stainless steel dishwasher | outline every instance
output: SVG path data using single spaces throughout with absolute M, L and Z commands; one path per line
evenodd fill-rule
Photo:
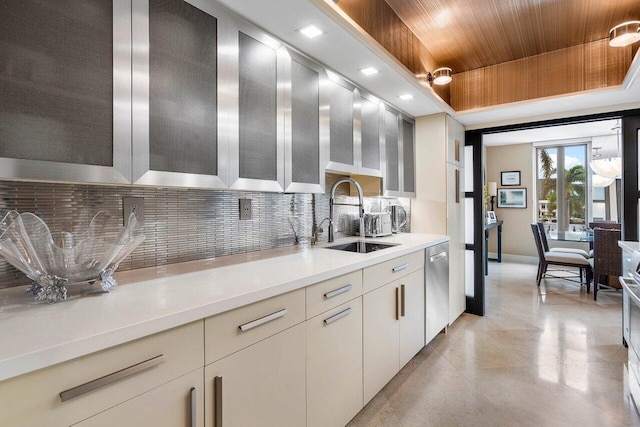
M 426 248 L 425 273 L 425 343 L 427 344 L 445 328 L 448 324 L 449 298 L 449 242 Z

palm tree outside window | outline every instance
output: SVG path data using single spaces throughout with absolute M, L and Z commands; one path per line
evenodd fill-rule
M 544 222 L 551 238 L 579 240 L 587 228 L 588 208 L 587 192 L 588 186 L 586 170 L 587 144 L 578 145 L 550 146 L 540 147 L 536 149 L 537 159 L 537 217 L 539 222 Z

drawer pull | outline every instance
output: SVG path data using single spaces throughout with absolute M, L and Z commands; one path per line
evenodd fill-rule
M 90 392 L 111 384 L 118 381 L 137 374 L 148 369 L 158 365 L 166 361 L 165 356 L 161 354 L 155 357 L 99 378 L 75 387 L 64 391 L 59 394 L 62 402 L 65 402 Z
M 394 273 L 397 272 L 404 270 L 407 268 L 408 268 L 409 264 L 407 263 L 403 263 L 405 264 L 402 264 L 393 268 L 392 270 Z
M 283 309 L 263 317 L 247 323 L 239 326 L 240 329 L 243 333 L 249 330 L 262 325 L 271 321 L 275 320 L 284 316 L 288 313 L 287 309 Z
M 217 375 L 214 379 L 214 408 L 215 412 L 214 419 L 214 427 L 222 427 L 223 423 L 222 424 L 223 419 L 222 417 L 223 413 L 222 386 L 222 377 Z
M 402 284 L 400 289 L 401 295 L 401 308 L 400 313 L 401 317 L 404 317 L 405 315 L 405 286 L 406 285 Z
M 197 423 L 197 409 L 196 404 L 197 398 L 196 393 L 196 389 L 197 388 L 193 387 L 190 390 L 190 427 L 196 427 Z
M 347 308 L 341 312 L 334 315 L 324 320 L 325 325 L 328 325 L 342 318 L 347 316 L 352 312 L 352 308 Z
M 446 258 L 447 256 L 447 251 L 443 251 L 430 257 L 430 262 L 433 262 L 442 258 Z
M 354 287 L 350 284 L 349 284 L 345 286 L 326 293 L 324 295 L 325 299 L 329 299 L 331 298 L 347 292 L 351 290 Z

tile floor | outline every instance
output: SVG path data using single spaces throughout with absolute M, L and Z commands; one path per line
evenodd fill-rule
M 418 354 L 352 421 L 349 426 L 634 426 L 640 426 L 640 417 L 631 403 L 627 385 L 626 348 L 621 345 L 621 292 L 601 291 L 597 302 L 576 284 L 556 279 L 545 279 L 539 289 L 535 286 L 536 266 L 512 263 L 492 264 L 486 286 L 486 315 L 482 317 L 464 314 L 449 329 L 448 334 L 441 334 Z

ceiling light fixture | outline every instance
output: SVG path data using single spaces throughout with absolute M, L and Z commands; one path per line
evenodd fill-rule
M 613 47 L 624 47 L 640 41 L 640 21 L 629 21 L 613 27 L 610 31 L 610 38 L 609 45 Z
M 297 30 L 299 32 L 310 39 L 312 39 L 325 33 L 320 29 L 314 25 L 308 25 L 306 26 L 301 28 Z
M 403 94 L 398 97 L 402 100 L 410 100 L 414 98 L 415 97 L 411 94 Z
M 367 76 L 369 76 L 374 75 L 378 73 L 378 71 L 376 68 L 372 67 L 365 67 L 367 68 L 360 69 L 360 72 Z
M 599 149 L 602 147 L 594 147 L 593 149 L 595 152 L 593 156 L 594 159 L 590 161 L 590 166 L 593 172 L 603 178 L 616 179 L 621 179 L 622 173 L 622 158 L 620 157 L 621 147 L 621 132 L 620 134 L 621 127 L 619 122 L 612 130 L 616 130 L 617 149 L 616 156 L 608 158 L 600 158 Z
M 444 85 L 450 83 L 452 80 L 451 72 L 452 74 L 452 69 L 447 67 L 442 67 L 437 69 L 432 73 L 428 72 L 426 77 L 429 85 Z

